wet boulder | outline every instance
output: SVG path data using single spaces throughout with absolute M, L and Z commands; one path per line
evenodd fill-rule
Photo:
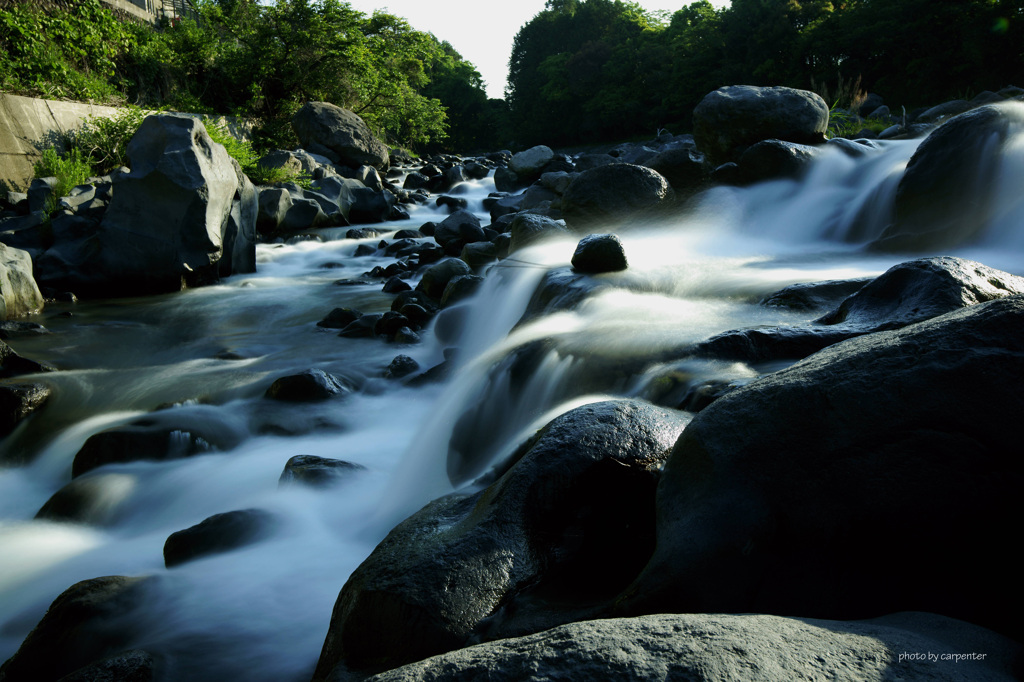
M 472 636 L 490 639 L 533 632 L 575 619 L 600 607 L 630 581 L 652 550 L 653 494 L 662 457 L 686 424 L 687 416 L 638 401 L 620 400 L 585 405 L 558 417 L 518 450 L 507 470 L 497 481 L 476 495 L 455 494 L 433 502 L 397 526 L 350 577 L 338 599 L 314 679 L 325 680 L 340 662 L 353 668 L 372 672 L 465 646 Z M 456 468 L 479 470 L 485 462 L 452 462 Z
M 880 251 L 919 251 L 946 248 L 965 243 L 980 236 L 998 217 L 993 200 L 997 186 L 996 177 L 999 167 L 994 154 L 1024 128 L 1024 104 L 1014 103 L 981 107 L 951 119 L 934 131 L 921 143 L 908 163 L 897 189 L 894 207 L 894 221 L 873 245 Z
M 570 235 L 564 221 L 553 219 L 547 216 L 530 213 L 519 213 L 510 221 L 509 232 L 510 237 L 509 248 L 509 253 L 513 253 L 525 247 L 551 239 L 563 238 Z
M 481 644 L 413 663 L 369 678 L 372 682 L 467 682 L 484 679 L 490 682 L 514 682 L 550 680 L 692 680 L 696 682 L 715 680 L 802 680 L 811 677 L 834 680 L 886 679 L 897 674 L 901 679 L 955 682 L 965 679 L 1011 681 L 1014 677 L 1015 664 L 1022 652 L 1019 643 L 968 623 L 925 613 L 900 613 L 872 620 L 853 622 L 791 618 L 767 615 L 665 614 L 570 623 L 543 633 Z M 900 654 L 921 654 L 910 660 L 900 660 Z M 972 651 L 976 656 L 957 657 Z
M 265 392 L 264 397 L 273 400 L 287 402 L 315 402 L 325 400 L 350 393 L 353 389 L 343 380 L 322 370 L 313 368 L 298 374 L 281 377 L 275 380 Z
M 584 230 L 590 227 L 638 218 L 658 208 L 673 197 L 673 191 L 667 180 L 652 169 L 641 166 L 620 163 L 595 168 L 578 174 L 562 195 L 562 210 L 567 225 L 574 230 Z
M 288 460 L 279 478 L 279 486 L 294 485 L 300 485 L 315 488 L 326 487 L 345 479 L 357 472 L 366 470 L 363 466 L 346 461 L 310 455 L 295 455 Z
M 52 394 L 52 390 L 45 384 L 33 383 L 2 383 L 0 387 L 0 438 L 12 432 L 18 424 L 43 407 Z
M 330 311 L 326 317 L 317 323 L 318 327 L 330 329 L 343 329 L 357 319 L 362 316 L 361 312 L 355 309 L 349 308 L 335 308 Z
M 784 87 L 762 87 L 743 85 L 722 87 L 706 95 L 693 111 L 694 136 L 698 149 L 703 152 L 712 166 L 739 160 L 744 150 L 763 140 L 775 139 L 805 145 L 824 144 L 829 115 L 829 106 L 817 93 Z
M 213 515 L 194 526 L 171 534 L 164 543 L 163 553 L 166 568 L 171 568 L 207 556 L 226 552 L 255 543 L 269 534 L 273 526 L 274 518 L 270 513 L 257 509 L 245 509 Z
M 110 428 L 90 436 L 75 456 L 72 468 L 73 478 L 106 464 L 131 462 L 140 460 L 159 461 L 188 457 L 209 452 L 230 450 L 247 436 L 243 426 L 227 421 L 218 411 L 208 406 L 189 406 L 158 411 L 124 425 Z
M 44 302 L 33 275 L 32 261 L 30 255 L 23 250 L 0 244 L 0 321 L 23 316 L 42 310 Z
M 462 260 L 455 258 L 448 258 L 433 265 L 425 271 L 416 289 L 417 290 L 438 301 L 441 299 L 448 284 L 455 277 L 472 274 L 470 267 Z
M 613 234 L 594 234 L 586 236 L 578 243 L 571 260 L 574 271 L 587 274 L 596 274 L 619 271 L 627 269 L 628 264 L 623 246 L 617 236 Z
M 19 680 L 58 680 L 90 665 L 135 648 L 136 620 L 154 586 L 154 578 L 134 578 L 119 576 L 109 576 L 82 581 L 71 586 L 55 599 L 43 617 L 22 643 L 17 652 L 0 667 L 0 679 L 12 682 Z
M 699 344 L 693 351 L 698 356 L 758 362 L 800 359 L 830 345 L 855 336 L 904 327 L 971 305 L 1024 292 L 1024 278 L 993 269 L 976 262 L 952 257 L 936 257 L 919 259 L 898 264 L 868 283 L 853 282 L 854 292 L 832 310 L 808 324 L 782 327 L 763 327 L 727 331 Z M 828 287 L 834 292 L 844 289 L 838 282 Z M 785 299 L 781 292 L 768 301 Z
M 1020 639 L 1022 632 L 1017 612 L 1023 606 L 1013 544 L 1005 541 L 1019 515 L 1019 492 L 1024 479 L 1016 422 L 1024 407 L 1018 384 L 1024 370 L 1024 295 L 1016 295 L 964 308 L 899 330 L 874 333 L 843 342 L 723 396 L 695 417 L 677 442 L 659 483 L 657 548 L 649 565 L 618 601 L 624 612 L 756 612 L 843 619 L 867 618 L 902 610 L 928 611 L 979 624 Z
M 303 147 L 312 152 L 322 154 L 333 161 L 353 168 L 368 165 L 383 171 L 388 169 L 390 162 L 388 147 L 374 136 L 363 120 L 354 112 L 326 102 L 307 102 L 293 117 L 292 126 Z
M 461 240 L 463 244 L 482 241 L 485 237 L 480 221 L 474 214 L 466 210 L 457 210 L 435 227 L 434 239 L 443 247 L 454 240 Z
M 95 526 L 107 526 L 115 523 L 122 518 L 125 512 L 125 505 L 135 488 L 135 479 L 130 474 L 93 472 L 73 479 L 64 485 L 49 498 L 37 512 L 34 518 L 60 522 L 84 523 Z
M 542 171 L 555 157 L 555 152 L 545 145 L 539 145 L 513 155 L 508 165 L 509 170 L 513 172 L 521 182 L 531 182 L 539 177 Z
M 15 352 L 14 349 L 5 342 L 0 339 L 0 378 L 7 378 L 36 373 L 45 372 L 56 371 L 54 367 L 24 357 Z
M 153 656 L 144 650 L 130 650 L 109 656 L 88 665 L 61 678 L 59 682 L 154 682 L 158 679 L 157 666 Z
M 706 183 L 708 176 L 703 155 L 692 148 L 678 147 L 662 151 L 645 161 L 643 165 L 653 170 L 665 178 L 676 193 L 684 194 L 691 194 L 700 188 Z
M 815 147 L 772 139 L 757 142 L 743 152 L 738 162 L 740 178 L 744 184 L 780 179 L 796 178 L 806 171 L 811 161 L 815 158 L 817 151 Z
M 35 261 L 37 279 L 42 285 L 90 296 L 132 296 L 168 292 L 217 280 L 222 260 L 234 257 L 233 248 L 225 249 L 225 231 L 231 232 L 229 223 L 239 184 L 237 165 L 222 147 L 210 138 L 200 120 L 184 115 L 158 114 L 147 117 L 127 147 L 132 172 L 115 177 L 111 202 L 97 231 L 70 239 L 59 240 Z

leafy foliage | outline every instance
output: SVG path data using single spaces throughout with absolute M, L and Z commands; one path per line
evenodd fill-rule
M 0 9 L 0 88 L 24 94 L 103 102 L 130 101 L 149 108 L 167 107 L 195 113 L 235 114 L 257 120 L 254 142 L 258 150 L 296 145 L 289 118 L 307 100 L 329 101 L 357 112 L 387 142 L 422 148 L 448 139 L 450 110 L 465 123 L 500 116 L 501 107 L 488 107 L 479 75 L 458 53 L 394 15 L 379 11 L 368 17 L 341 0 L 189 0 L 200 18 L 175 20 L 157 28 L 119 21 L 97 0 L 80 0 L 73 11 L 43 10 L 31 0 L 21 0 Z M 463 144 L 482 139 L 480 129 L 456 137 Z
M 548 0 L 546 8 L 520 29 L 513 46 L 507 95 L 516 136 L 521 144 L 572 144 L 586 140 L 649 135 L 659 128 L 688 129 L 690 112 L 708 92 L 727 84 L 780 85 L 823 91 L 828 102 L 855 109 L 848 90 L 860 79 L 861 86 L 908 107 L 938 103 L 959 93 L 997 89 L 1015 82 L 1024 70 L 1024 2 L 1014 0 L 733 0 L 729 8 L 717 9 L 705 0 L 683 7 L 668 18 L 621 0 Z
M 67 196 L 71 189 L 86 182 L 88 178 L 92 176 L 92 170 L 88 162 L 78 149 L 73 149 L 63 155 L 59 154 L 53 147 L 45 149 L 40 159 L 34 166 L 35 177 L 55 177 L 57 181 L 53 188 L 55 197 Z

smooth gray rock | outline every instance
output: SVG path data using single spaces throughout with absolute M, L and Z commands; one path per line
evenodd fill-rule
M 759 615 L 665 614 L 570 623 L 538 634 L 481 644 L 427 659 L 371 677 L 371 682 L 466 682 L 483 679 L 493 682 L 547 682 L 551 680 L 604 680 L 620 682 L 755 680 L 766 682 L 829 680 L 837 682 L 862 682 L 866 680 L 927 680 L 933 682 L 958 682 L 962 680 L 1009 682 L 1015 679 L 1022 647 L 1016 642 L 971 624 L 928 613 L 899 613 L 871 620 L 841 621 Z
M 279 478 L 279 486 L 294 485 L 300 485 L 317 488 L 326 487 L 345 479 L 357 472 L 367 470 L 363 466 L 346 461 L 310 455 L 295 455 L 288 460 Z
M 44 305 L 43 298 L 33 276 L 33 267 L 30 255 L 25 251 L 0 244 L 0 321 L 23 316 L 43 310 Z
M 522 179 L 532 178 L 540 175 L 541 170 L 555 157 L 554 151 L 544 145 L 539 145 L 513 155 L 508 167 L 518 177 Z
M 732 161 L 738 161 L 744 150 L 762 140 L 774 139 L 801 144 L 824 144 L 829 116 L 829 107 L 820 96 L 812 92 L 784 87 L 761 87 L 744 85 L 724 86 L 705 96 L 693 112 L 693 133 L 698 148 L 713 166 Z
M 355 168 L 366 165 L 385 171 L 390 167 L 389 151 L 386 145 L 374 136 L 363 120 L 354 112 L 326 102 L 307 102 L 293 117 L 292 126 L 303 147 L 313 151 L 325 150 L 334 156 L 339 163 Z

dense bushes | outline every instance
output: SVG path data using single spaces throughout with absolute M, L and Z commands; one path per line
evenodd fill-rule
M 328 101 L 356 111 L 381 137 L 392 143 L 418 148 L 432 147 L 449 138 L 450 120 L 477 121 L 488 104 L 478 72 L 450 46 L 412 28 L 405 20 L 380 11 L 369 18 L 340 0 L 277 0 L 269 5 L 250 0 L 195 0 L 199 21 L 181 18 L 158 28 L 120 21 L 97 0 L 79 0 L 73 10 L 46 8 L 28 0 L 16 0 L 0 7 L 0 89 L 26 94 L 107 103 L 131 102 L 149 108 L 165 107 L 183 111 L 242 115 L 258 122 L 253 137 L 257 148 L 290 147 L 295 143 L 288 122 L 296 109 L 306 100 Z M 454 130 L 451 139 L 462 145 L 486 147 L 491 141 L 482 138 L 489 130 Z

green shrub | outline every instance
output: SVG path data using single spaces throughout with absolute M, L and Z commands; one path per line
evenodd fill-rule
M 148 114 L 137 106 L 128 106 L 123 108 L 113 117 L 90 116 L 86 120 L 82 128 L 70 138 L 70 147 L 79 151 L 92 166 L 95 175 L 104 175 L 119 167 L 128 165 L 127 146 Z
M 268 168 L 258 164 L 260 156 L 250 142 L 238 139 L 221 123 L 208 120 L 204 120 L 207 131 L 214 141 L 224 146 L 230 156 L 238 161 L 243 171 L 255 185 L 271 185 L 284 182 L 293 182 L 306 189 L 311 189 L 312 178 L 306 173 L 296 173 L 283 168 Z
M 54 196 L 59 197 L 67 196 L 73 187 L 86 183 L 87 179 L 92 176 L 92 169 L 89 163 L 78 149 L 72 149 L 64 155 L 60 154 L 52 147 L 43 151 L 41 158 L 34 165 L 35 177 L 55 177 L 57 181 L 54 190 Z

